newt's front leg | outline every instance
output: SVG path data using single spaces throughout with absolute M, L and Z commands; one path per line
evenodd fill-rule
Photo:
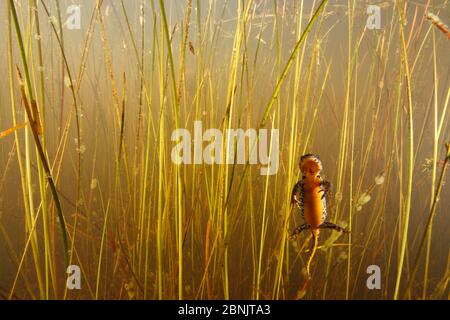
M 295 204 L 298 208 L 302 209 L 302 204 L 303 206 L 302 199 L 302 195 L 303 189 L 302 191 L 303 185 L 303 181 L 301 180 L 299 180 L 295 185 L 292 191 L 291 196 L 291 205 Z
M 326 180 L 322 180 L 320 183 L 320 188 L 319 192 L 323 192 L 322 199 L 326 198 L 331 189 L 331 184 L 330 182 Z

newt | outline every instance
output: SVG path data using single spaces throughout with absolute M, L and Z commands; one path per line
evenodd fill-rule
M 294 229 L 291 235 L 292 240 L 295 236 L 305 230 L 310 230 L 313 238 L 313 245 L 306 267 L 308 279 L 310 279 L 310 265 L 316 251 L 320 229 L 333 229 L 340 232 L 349 233 L 348 230 L 336 224 L 326 221 L 327 215 L 327 196 L 330 190 L 331 186 L 330 182 L 324 179 L 321 175 L 323 168 L 322 163 L 318 156 L 313 154 L 304 154 L 300 160 L 299 167 L 303 177 L 296 183 L 292 191 L 291 198 L 291 204 L 298 208 L 303 219 L 304 223 Z

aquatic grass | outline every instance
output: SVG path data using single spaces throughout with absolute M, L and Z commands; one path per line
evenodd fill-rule
M 31 83 L 27 60 L 25 54 L 24 46 L 15 6 L 12 0 L 9 1 L 9 8 L 11 11 L 21 55 L 22 64 L 25 71 L 25 86 L 19 70 L 17 68 L 17 79 L 20 85 L 22 98 L 30 124 L 36 120 L 32 115 L 31 105 L 34 101 L 33 95 L 31 87 Z M 47 181 L 48 181 L 57 210 L 62 236 L 65 260 L 66 265 L 68 265 L 68 250 L 67 233 L 65 225 L 65 222 L 59 197 L 54 183 L 49 165 L 41 143 L 36 125 L 31 125 L 36 148 L 45 172 Z M 24 93 L 26 89 L 27 93 Z
M 414 124 L 413 119 L 413 107 L 410 78 L 410 72 L 404 32 L 404 12 L 400 7 L 400 3 L 398 4 L 399 24 L 402 47 L 402 58 L 404 66 L 407 94 L 408 120 L 408 160 L 407 187 L 404 212 L 402 218 L 404 219 L 403 224 L 402 236 L 399 261 L 397 269 L 397 274 L 394 295 L 394 301 L 398 298 L 400 287 L 400 283 L 402 275 L 408 237 L 409 223 L 411 207 L 412 187 L 413 182 L 414 160 L 414 132 L 413 128 Z
M 353 19 L 355 12 L 355 2 L 348 0 L 347 3 L 348 17 L 347 30 L 348 34 L 347 45 L 347 65 L 344 109 L 341 129 L 339 135 L 340 135 L 338 161 L 338 169 L 336 187 L 336 194 L 339 196 L 335 198 L 337 201 L 332 221 L 336 221 L 339 217 L 341 206 L 341 202 L 342 186 L 344 182 L 345 166 L 346 161 L 349 135 L 348 129 L 349 125 L 351 86 L 352 73 L 354 62 L 352 58 L 352 54 L 356 54 L 357 50 L 352 51 L 353 31 Z M 331 265 L 331 260 L 332 250 L 329 250 L 327 254 L 327 260 L 326 273 L 329 272 Z M 328 281 L 325 281 L 322 298 L 325 299 L 326 297 L 328 286 Z
M 415 277 L 420 259 L 426 246 L 426 263 L 428 264 L 430 245 L 432 229 L 432 225 L 433 219 L 436 213 L 437 204 L 441 193 L 444 180 L 448 165 L 450 162 L 450 143 L 447 143 L 443 166 L 441 172 L 436 188 L 426 225 L 425 230 L 420 242 L 418 252 L 415 258 L 414 262 L 407 286 L 405 292 L 405 297 L 411 295 L 411 287 Z M 424 287 L 424 291 L 423 295 L 427 294 L 426 293 L 426 280 L 428 276 L 427 272 L 425 274 Z M 427 270 L 427 264 L 425 270 Z
M 29 200 L 28 178 L 27 174 L 29 166 L 28 162 L 24 163 L 21 154 L 21 145 L 17 131 L 15 133 L 15 142 L 17 150 L 18 161 L 21 180 L 22 192 L 23 197 L 26 226 L 29 231 L 31 228 L 31 222 L 33 219 L 33 209 Z M 12 112 L 13 122 L 16 126 L 17 124 L 16 105 L 14 95 L 14 85 L 15 81 L 14 72 L 12 46 L 12 27 L 11 29 L 12 21 L 12 15 L 10 7 L 12 3 L 8 2 L 7 7 L 8 12 L 7 16 L 8 22 L 8 63 L 10 95 Z M 33 239 L 32 244 L 32 250 L 33 258 L 35 261 L 35 270 L 41 299 L 44 297 L 44 289 L 40 264 L 40 256 L 38 246 L 36 233 L 30 231 L 30 236 L 32 235 Z M 28 150 L 28 144 L 26 139 L 26 150 Z M 11 289 L 10 298 L 13 293 L 13 289 Z M 14 288 L 16 280 L 12 283 Z M 18 274 L 17 272 L 16 279 L 18 278 Z

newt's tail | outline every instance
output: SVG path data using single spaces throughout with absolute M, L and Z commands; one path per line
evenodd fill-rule
M 310 269 L 311 263 L 315 255 L 317 249 L 318 239 L 318 231 L 317 233 L 313 232 L 315 231 L 314 229 L 312 233 L 313 237 L 313 242 L 310 256 L 309 256 L 306 267 L 306 277 L 304 282 L 302 286 L 298 291 L 297 294 L 296 299 L 300 299 L 305 295 L 310 283 L 311 277 Z
M 314 233 L 314 229 L 313 231 L 313 241 L 312 250 L 307 262 L 306 270 L 307 272 L 307 278 L 310 279 L 311 279 L 310 268 L 311 263 L 313 258 L 315 255 L 317 249 L 318 239 L 318 234 Z

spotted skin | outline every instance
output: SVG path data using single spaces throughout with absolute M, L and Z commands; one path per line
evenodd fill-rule
M 292 191 L 291 200 L 291 204 L 294 204 L 299 209 L 299 213 L 300 213 L 303 220 L 305 220 L 304 211 L 304 206 L 305 192 L 304 183 L 303 179 L 297 182 Z M 326 191 L 324 191 L 322 196 L 321 199 L 323 208 L 322 213 L 322 221 L 326 221 L 325 220 L 327 216 L 326 203 Z M 325 185 L 329 185 L 329 182 L 323 179 L 321 183 Z

